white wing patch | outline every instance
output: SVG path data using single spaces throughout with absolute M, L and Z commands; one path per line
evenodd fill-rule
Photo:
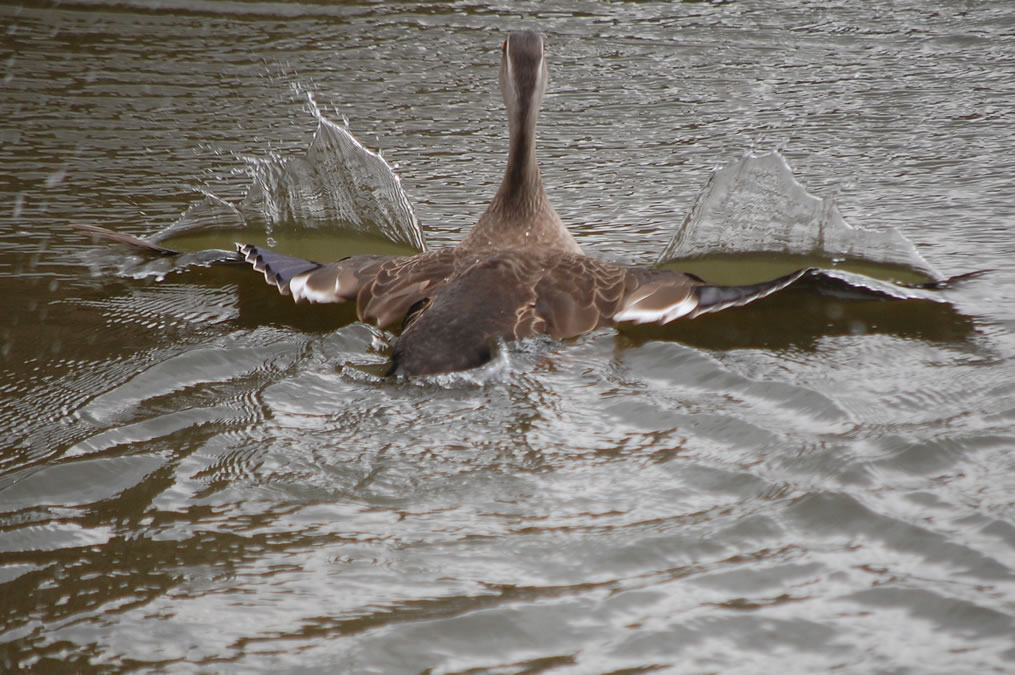
M 307 301 L 311 303 L 339 303 L 345 301 L 340 284 L 340 275 L 336 274 L 332 288 L 326 290 L 315 288 L 308 283 L 313 275 L 320 270 L 295 275 L 289 282 L 289 289 L 295 302 Z
M 643 306 L 639 305 L 653 294 L 649 292 L 633 301 L 612 317 L 615 322 L 650 323 L 657 323 L 664 324 L 689 314 L 698 308 L 698 300 L 693 294 L 689 294 L 678 301 L 661 307 L 657 306 Z
M 311 303 L 342 303 L 348 299 L 342 294 L 347 293 L 356 294 L 356 282 L 347 275 L 344 289 L 341 282 L 343 276 L 341 267 L 335 265 L 323 266 L 308 260 L 282 255 L 267 249 L 259 249 L 253 245 L 237 244 L 237 250 L 243 255 L 244 260 L 252 264 L 254 270 L 261 272 L 269 285 L 275 286 L 282 295 L 291 295 L 295 302 L 307 301 Z

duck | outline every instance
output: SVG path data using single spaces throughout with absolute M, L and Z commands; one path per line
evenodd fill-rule
M 499 83 L 508 118 L 509 144 L 506 168 L 498 191 L 472 228 L 459 244 L 410 256 L 357 255 L 326 263 L 288 256 L 265 247 L 237 242 L 237 253 L 282 294 L 291 296 L 296 302 L 331 303 L 355 302 L 358 319 L 385 329 L 401 324 L 387 374 L 393 376 L 423 376 L 470 370 L 491 360 L 496 344 L 540 336 L 563 340 L 622 323 L 666 323 L 752 302 L 788 286 L 807 273 L 806 269 L 763 283 L 740 286 L 713 285 L 695 275 L 651 267 L 625 267 L 585 254 L 552 206 L 544 186 L 536 153 L 536 123 L 549 79 L 543 37 L 536 31 L 511 32 L 502 44 Z

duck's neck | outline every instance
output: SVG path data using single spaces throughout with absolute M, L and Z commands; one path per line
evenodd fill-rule
M 563 224 L 550 202 L 543 185 L 535 149 L 535 120 L 522 119 L 512 124 L 507 167 L 498 192 L 471 232 L 462 243 L 463 248 L 470 251 L 482 251 L 534 247 L 544 251 L 558 251 L 570 253 L 581 253 L 579 246 Z
M 545 193 L 536 156 L 534 120 L 522 119 L 512 124 L 508 161 L 502 183 L 490 207 L 497 210 L 520 225 L 541 215 L 555 214 Z M 535 115 L 534 111 L 529 111 L 527 115 Z
M 493 199 L 472 230 L 460 246 L 467 254 L 521 248 L 550 252 L 581 253 L 580 249 L 551 205 L 544 189 L 536 156 L 536 126 L 547 78 L 541 38 L 534 32 L 511 33 L 505 44 L 499 78 L 509 124 L 509 148 L 507 165 L 501 185 Z

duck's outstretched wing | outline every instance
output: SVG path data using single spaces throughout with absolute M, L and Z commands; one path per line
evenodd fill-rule
M 514 333 L 517 338 L 545 333 L 556 338 L 573 337 L 602 326 L 624 323 L 650 323 L 665 324 L 683 317 L 690 318 L 736 306 L 742 306 L 781 290 L 812 274 L 812 268 L 803 269 L 767 282 L 738 286 L 710 284 L 696 276 L 675 271 L 650 268 L 626 268 L 583 256 L 564 256 L 549 264 L 533 285 L 535 299 L 531 306 L 521 309 Z
M 730 307 L 745 305 L 793 286 L 818 295 L 842 299 L 865 300 L 927 300 L 946 303 L 946 298 L 937 292 L 958 282 L 981 276 L 979 272 L 922 284 L 902 285 L 841 270 L 812 268 L 801 269 L 773 280 L 749 285 L 729 286 L 708 283 L 695 276 L 667 270 L 645 269 L 628 269 L 624 296 L 611 317 L 613 323 L 653 323 L 664 324 L 682 317 L 693 318 L 702 314 L 720 311 Z
M 610 318 L 613 323 L 653 323 L 664 324 L 683 317 L 690 318 L 748 304 L 786 288 L 814 272 L 814 268 L 805 268 L 772 280 L 754 284 L 730 286 L 709 283 L 693 275 L 674 271 L 636 268 L 628 271 L 624 296 Z
M 268 284 L 275 286 L 282 295 L 292 296 L 295 302 L 328 303 L 340 303 L 356 299 L 363 285 L 372 280 L 378 268 L 393 256 L 367 255 L 354 256 L 330 263 L 322 263 L 282 254 L 266 247 L 237 243 L 236 248 L 245 261 L 251 264 L 253 269 L 263 274 Z
M 327 264 L 281 254 L 268 248 L 245 244 L 237 244 L 238 253 L 284 295 L 291 295 L 295 302 L 328 303 L 356 302 L 359 319 L 385 327 L 402 319 L 412 305 L 424 298 L 434 287 L 444 283 L 454 269 L 454 249 L 442 249 L 413 256 L 363 255 L 353 256 Z

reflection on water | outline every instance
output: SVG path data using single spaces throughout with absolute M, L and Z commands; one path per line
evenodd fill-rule
M 674 339 L 706 349 L 764 348 L 769 349 L 811 349 L 832 337 L 883 334 L 962 346 L 976 335 L 973 319 L 956 312 L 951 306 L 931 300 L 888 301 L 881 299 L 839 299 L 818 295 L 809 287 L 782 292 L 759 301 L 743 311 L 719 313 L 665 326 L 626 326 L 621 329 L 625 334 L 643 339 Z
M 0 671 L 460 672 L 465 670 L 606 672 L 615 670 L 1003 672 L 1015 656 L 1013 478 L 1015 274 L 1010 254 L 1011 91 L 984 84 L 1014 77 L 1003 34 L 1013 15 L 1007 3 L 980 3 L 950 14 L 916 3 L 838 7 L 739 3 L 513 5 L 511 17 L 474 7 L 181 3 L 171 6 L 4 8 L 5 42 L 0 231 L 0 355 Z M 368 370 L 387 358 L 387 336 L 356 322 L 343 307 L 295 306 L 245 269 L 220 266 L 133 280 L 82 236 L 54 232 L 69 221 L 91 223 L 138 235 L 165 230 L 197 200 L 216 233 L 173 237 L 181 249 L 228 248 L 249 178 L 239 157 L 300 156 L 316 130 L 302 91 L 310 91 L 333 120 L 346 113 L 361 140 L 395 162 L 433 246 L 452 244 L 479 214 L 500 180 L 506 134 L 494 85 L 501 37 L 525 13 L 548 34 L 551 81 L 539 137 L 550 196 L 585 248 L 617 260 L 650 263 L 690 208 L 712 165 L 728 164 L 749 147 L 783 144 L 800 181 L 820 195 L 842 185 L 836 201 L 849 222 L 898 227 L 945 276 L 990 267 L 992 274 L 943 292 L 949 303 L 822 300 L 794 292 L 664 329 L 596 332 L 566 344 L 538 340 L 511 347 L 484 383 L 403 385 L 377 380 Z M 276 227 L 271 234 L 295 254 L 329 259 L 376 245 Z

